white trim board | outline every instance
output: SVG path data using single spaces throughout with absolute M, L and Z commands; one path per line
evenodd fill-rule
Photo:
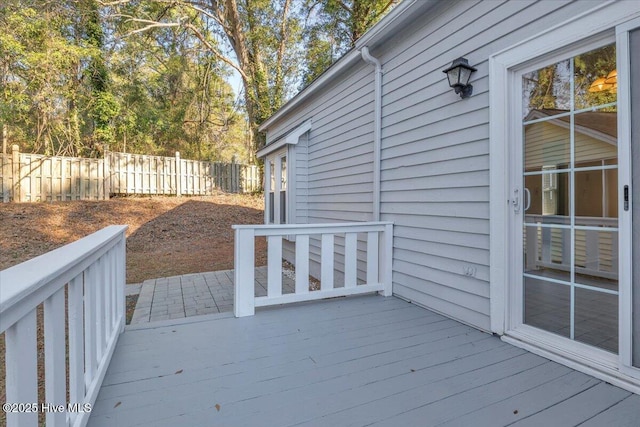
M 589 43 L 600 37 L 604 38 L 612 36 L 616 25 L 640 16 L 640 3 L 629 1 L 604 3 L 569 20 L 491 56 L 489 60 L 490 134 L 490 302 L 491 330 L 498 334 L 504 334 L 508 327 L 508 271 L 511 254 L 508 250 L 508 213 L 510 197 L 509 179 L 510 160 L 506 154 L 507 143 L 512 139 L 504 118 L 509 116 L 509 105 L 514 84 L 513 67 L 525 67 L 527 62 L 538 57 L 556 52 L 558 56 L 564 55 L 569 45 L 573 49 L 579 48 L 580 43 L 588 34 L 599 35 L 591 38 L 587 37 Z M 553 63 L 553 55 L 548 58 Z
M 511 110 L 516 84 L 516 75 L 540 67 L 540 62 L 532 63 L 542 57 L 550 64 L 569 55 L 573 55 L 605 40 L 614 41 L 615 31 L 628 25 L 624 24 L 640 17 L 640 2 L 621 1 L 604 3 L 569 20 L 491 56 L 489 60 L 490 136 L 490 311 L 492 332 L 503 335 L 504 340 L 610 382 L 637 393 L 640 388 L 630 373 L 624 369 L 626 348 L 620 346 L 620 362 L 613 366 L 607 366 L 601 362 L 605 359 L 596 348 L 583 352 L 580 357 L 566 348 L 578 346 L 552 345 L 549 340 L 541 339 L 544 333 L 521 333 L 528 328 L 521 327 L 515 332 L 511 321 L 521 308 L 514 307 L 510 274 L 515 254 L 510 250 L 511 224 L 510 216 L 512 183 L 511 179 L 512 155 L 515 150 L 509 148 L 509 142 L 518 140 L 516 133 L 520 128 L 511 124 Z M 619 102 L 624 105 L 626 86 L 621 82 L 619 86 Z M 619 132 L 620 144 L 628 143 Z M 620 116 L 619 127 L 624 126 L 624 116 Z M 618 49 L 623 48 L 618 35 Z M 629 333 L 621 327 L 620 334 Z M 612 360 L 618 360 L 618 356 L 613 356 Z M 624 73 L 618 79 L 623 81 Z M 621 312 L 624 316 L 624 305 Z
M 294 129 L 288 134 L 274 143 L 268 145 L 257 151 L 256 156 L 260 158 L 264 157 L 280 149 L 286 145 L 297 145 L 301 136 L 310 131 L 312 127 L 312 121 L 313 120 L 309 119 Z

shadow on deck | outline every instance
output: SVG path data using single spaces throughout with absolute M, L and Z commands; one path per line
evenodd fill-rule
M 505 343 L 498 338 L 393 297 L 363 296 L 260 310 L 254 317 L 236 318 L 227 313 L 128 326 L 119 341 L 89 421 L 89 426 L 236 426 L 343 425 L 434 426 L 569 425 L 602 426 L 635 425 L 640 417 L 640 397 L 581 373 Z

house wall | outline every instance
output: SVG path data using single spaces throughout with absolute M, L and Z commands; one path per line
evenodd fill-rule
M 393 277 L 394 294 L 484 330 L 489 330 L 489 125 L 488 60 L 490 55 L 515 44 L 592 7 L 599 2 L 537 1 L 475 1 L 443 2 L 379 45 L 370 47 L 372 55 L 379 58 L 383 65 L 382 151 L 381 156 L 381 219 L 395 222 Z M 291 113 L 268 129 L 274 136 L 309 118 L 313 119 L 308 148 L 308 193 L 307 210 L 309 222 L 364 221 L 372 219 L 373 67 L 359 63 Z M 472 75 L 474 94 L 464 101 L 450 89 L 442 70 L 463 55 L 478 71 Z
M 393 50 L 379 54 L 384 66 L 381 219 L 394 221 L 394 293 L 400 296 L 485 330 L 489 330 L 489 124 L 488 59 L 490 55 L 563 21 L 585 9 L 585 5 L 559 1 L 550 2 L 514 1 L 464 1 L 448 4 L 425 19 L 417 19 L 417 25 L 392 39 Z M 473 95 L 464 101 L 450 89 L 442 72 L 455 58 L 465 56 L 478 71 L 472 75 Z
M 296 151 L 296 188 L 297 194 L 293 209 L 297 223 L 319 223 L 368 221 L 372 219 L 371 207 L 372 201 L 373 181 L 373 75 L 364 63 L 350 69 L 345 77 L 308 101 L 291 116 L 269 129 L 268 142 L 275 140 L 309 118 L 313 120 L 312 131 L 302 136 L 298 144 L 289 148 Z M 310 238 L 310 275 L 320 277 L 320 239 Z M 338 236 L 336 240 L 335 277 L 336 284 L 342 281 L 344 241 Z M 282 256 L 291 263 L 295 262 L 295 246 L 291 243 L 285 243 Z M 359 276 L 363 279 L 367 266 L 359 262 Z M 364 253 L 365 242 L 360 242 L 361 260 L 367 259 Z

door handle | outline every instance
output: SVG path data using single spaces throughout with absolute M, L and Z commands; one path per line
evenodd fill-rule
M 520 212 L 520 204 L 519 189 L 517 188 L 515 189 L 514 190 L 514 194 L 512 202 L 513 207 L 514 211 L 516 214 Z
M 529 189 L 525 187 L 524 190 L 526 198 L 526 204 L 524 208 L 524 212 L 528 211 L 530 207 L 531 203 L 531 195 Z

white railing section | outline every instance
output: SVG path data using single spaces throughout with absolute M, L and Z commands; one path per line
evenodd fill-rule
M 575 268 L 576 273 L 614 280 L 618 280 L 618 218 L 582 217 L 577 217 L 578 226 L 574 250 Z M 534 269 L 547 268 L 565 271 L 571 271 L 571 225 L 569 217 L 556 215 L 525 215 L 526 266 Z
M 235 292 L 234 309 L 236 317 L 250 316 L 254 314 L 256 307 L 298 302 L 373 292 L 379 292 L 385 296 L 392 295 L 392 266 L 393 222 L 364 222 L 362 223 L 270 225 L 234 225 L 235 235 Z M 256 298 L 254 289 L 255 271 L 255 237 L 267 236 L 267 296 Z M 283 238 L 295 241 L 295 292 L 287 294 L 282 293 L 282 264 Z M 309 291 L 310 236 L 314 236 L 320 240 L 320 290 Z M 335 236 L 344 236 L 344 286 L 334 288 L 334 256 L 336 252 Z M 358 284 L 357 272 L 358 262 L 358 233 L 366 234 L 366 279 L 364 284 Z
M 0 272 L 0 332 L 5 332 L 6 348 L 6 403 L 11 404 L 36 404 L 37 412 L 7 412 L 7 426 L 38 426 L 38 412 L 46 413 L 46 426 L 84 426 L 87 422 L 115 347 L 119 334 L 123 331 L 125 322 L 125 226 L 109 226 L 80 240 Z M 37 335 L 37 311 L 40 304 L 44 305 L 45 402 L 38 402 Z M 68 342 L 68 365 L 65 359 Z M 64 329 L 67 315 L 68 331 Z M 69 391 L 66 380 L 67 374 L 69 379 Z

